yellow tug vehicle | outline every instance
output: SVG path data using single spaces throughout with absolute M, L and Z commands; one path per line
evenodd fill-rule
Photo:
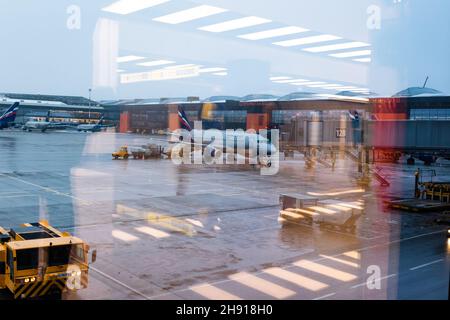
M 14 299 L 29 299 L 53 295 L 61 296 L 63 292 L 70 290 L 79 290 L 87 287 L 88 283 L 89 259 L 89 246 L 80 239 L 66 232 L 62 232 L 49 225 L 47 221 L 41 221 L 37 223 L 27 223 L 9 230 L 0 227 L 0 290 L 11 292 Z M 95 262 L 97 251 L 93 250 L 90 262 Z

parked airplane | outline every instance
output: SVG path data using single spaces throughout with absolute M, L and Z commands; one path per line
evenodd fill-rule
M 6 110 L 0 117 L 0 130 L 10 127 L 11 125 L 15 120 L 19 106 L 19 102 L 16 102 Z
M 100 117 L 102 118 L 95 124 L 82 124 L 78 125 L 76 129 L 81 132 L 81 131 L 88 132 L 99 132 L 103 129 L 111 126 L 109 125 L 103 125 L 104 117 Z
M 230 131 L 222 130 L 214 130 L 222 136 L 222 141 L 217 141 L 216 136 L 213 131 L 209 132 L 202 130 L 193 129 L 184 111 L 180 106 L 178 113 L 180 127 L 190 134 L 187 137 L 179 131 L 169 133 L 171 137 L 171 143 L 181 144 L 185 143 L 189 144 L 193 147 L 201 147 L 203 152 L 208 154 L 212 158 L 217 158 L 222 156 L 224 152 L 231 152 L 235 153 L 236 157 L 242 157 L 246 159 L 256 159 L 259 163 L 271 167 L 271 162 L 270 157 L 276 154 L 277 150 L 275 146 L 265 137 L 256 133 L 248 133 L 242 130 L 234 130 Z M 201 143 L 197 143 L 198 136 Z
M 25 125 L 21 128 L 25 131 L 29 131 L 30 132 L 34 130 L 40 130 L 41 132 L 45 132 L 48 130 L 62 130 L 66 129 L 71 126 L 73 126 L 72 124 L 64 122 L 60 122 L 50 121 L 50 111 L 48 111 L 45 121 L 39 121 L 31 120 L 25 123 Z

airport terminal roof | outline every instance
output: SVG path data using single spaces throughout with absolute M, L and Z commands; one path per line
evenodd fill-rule
M 224 102 L 228 100 L 239 101 L 241 100 L 241 98 L 237 96 L 229 96 L 223 95 L 225 96 L 212 96 L 203 100 L 203 102 Z
M 202 103 L 223 103 L 227 101 L 250 102 L 265 102 L 288 101 L 311 100 L 346 100 L 366 102 L 367 98 L 371 96 L 376 96 L 376 94 L 372 93 L 367 94 L 345 91 L 334 95 L 309 92 L 294 92 L 280 97 L 269 94 L 251 94 L 241 97 L 228 95 L 212 96 L 201 100 L 196 97 L 162 98 L 136 99 L 130 99 L 110 100 L 100 101 L 101 105 L 105 107 L 112 106 L 129 106 L 142 107 L 152 105 L 177 104 Z
M 429 96 L 440 96 L 444 95 L 443 93 L 437 90 L 431 88 L 423 87 L 411 87 L 397 93 L 392 97 L 408 97 Z
M 241 98 L 240 101 L 246 102 L 259 101 L 275 101 L 279 98 L 277 96 L 269 94 L 250 94 Z
M 355 97 L 374 97 L 379 95 L 373 92 L 368 92 L 360 93 L 362 92 L 344 91 L 340 91 L 342 92 L 338 92 L 336 95 L 342 96 Z
M 153 105 L 166 104 L 189 103 L 199 103 L 200 99 L 197 97 L 177 97 L 173 98 L 159 98 L 137 99 L 129 99 L 113 100 L 101 101 L 102 106 L 115 106 L 119 105 L 128 106 L 138 106 Z
M 305 100 L 316 99 L 318 98 L 316 93 L 308 92 L 294 92 L 287 95 L 283 96 L 278 99 L 280 101 L 286 101 Z
M 98 102 L 79 96 L 68 96 L 50 95 L 32 94 L 10 93 L 1 93 L 0 95 L 7 98 L 19 100 L 24 100 L 48 102 L 58 102 L 63 103 L 67 105 L 88 106 L 94 106 L 99 104 Z

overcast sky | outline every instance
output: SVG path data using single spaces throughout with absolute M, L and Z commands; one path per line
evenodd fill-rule
M 115 0 L 88 1 L 48 0 L 0 0 L 0 92 L 32 93 L 88 96 L 88 88 L 93 88 L 93 99 L 151 98 L 185 96 L 242 95 L 253 93 L 267 93 L 281 95 L 296 91 L 334 93 L 332 86 L 369 89 L 382 95 L 391 95 L 409 86 L 422 86 L 426 76 L 430 77 L 428 86 L 450 94 L 450 1 L 446 0 L 247 0 L 167 0 L 148 8 L 125 14 L 119 10 L 132 8 L 130 3 L 120 7 L 111 7 Z M 188 21 L 167 23 L 172 13 L 199 7 L 206 4 L 217 13 Z M 255 24 L 239 29 L 211 32 L 216 24 L 249 17 L 257 17 Z M 281 28 L 288 30 L 296 29 L 297 33 L 256 40 L 241 36 Z M 332 36 L 327 41 L 289 45 L 289 40 L 302 39 L 318 39 Z M 321 51 L 318 47 L 352 44 L 356 47 Z M 278 83 L 270 77 L 282 77 L 286 80 L 299 79 L 299 83 Z M 120 58 L 134 56 L 141 60 L 121 62 Z M 168 63 L 156 66 L 151 64 L 162 60 Z

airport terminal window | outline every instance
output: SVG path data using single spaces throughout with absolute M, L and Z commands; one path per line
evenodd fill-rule
M 71 249 L 71 245 L 64 245 L 60 246 L 55 246 L 49 247 L 48 252 L 48 265 L 51 266 L 65 265 L 68 264 L 69 260 L 69 254 Z
M 16 251 L 17 263 L 17 270 L 23 270 L 34 269 L 38 267 L 39 253 L 39 249 L 35 248 L 31 249 L 26 249 L 18 250 Z
M 412 109 L 410 113 L 410 119 L 413 120 L 449 120 L 450 118 L 450 109 Z
M 289 124 L 292 120 L 299 119 L 309 119 L 315 117 L 339 119 L 342 114 L 347 114 L 347 111 L 343 110 L 344 111 L 338 110 L 319 111 L 309 110 L 273 110 L 272 113 L 272 119 L 273 123 L 278 124 Z
M 303 111 L 297 110 L 274 110 L 272 113 L 272 119 L 273 123 L 278 124 L 283 124 L 290 123 L 292 119 L 294 119 L 297 115 L 301 113 Z
M 245 123 L 246 121 L 247 112 L 245 111 L 233 110 L 226 111 L 220 110 L 209 110 L 207 114 L 208 120 L 219 121 L 230 123 L 231 122 L 235 123 L 239 122 L 241 123 Z
M 198 111 L 187 111 L 185 112 L 188 119 L 188 120 L 192 121 L 193 119 L 197 119 L 198 115 Z M 164 116 L 164 112 L 158 112 L 159 115 Z
M 233 111 L 229 111 L 225 112 L 225 121 L 228 122 L 238 122 L 245 123 L 246 121 L 247 112 L 245 111 L 241 111 L 231 110 Z

